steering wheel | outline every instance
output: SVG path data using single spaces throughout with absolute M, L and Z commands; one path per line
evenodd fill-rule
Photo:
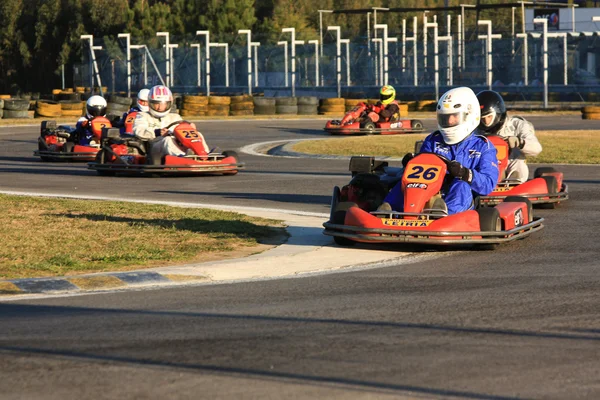
M 433 152 L 423 152 L 416 154 L 415 157 L 420 154 L 432 154 L 436 156 L 442 160 L 448 166 L 452 161 L 447 157 L 443 155 Z
M 167 126 L 162 129 L 168 129 L 174 126 L 178 125 L 182 123 L 186 123 L 191 124 L 191 122 L 184 120 L 179 120 L 181 121 L 177 121 L 173 122 Z

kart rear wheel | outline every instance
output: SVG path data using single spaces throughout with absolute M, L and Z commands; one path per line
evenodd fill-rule
M 224 157 L 234 157 L 237 164 L 239 161 L 238 153 L 232 150 L 227 150 L 222 153 Z M 237 168 L 236 170 L 234 170 L 223 172 L 223 175 L 236 175 L 238 172 Z
M 353 206 L 357 206 L 356 203 L 350 202 L 341 202 L 336 205 L 335 211 L 332 214 L 331 222 L 340 225 L 344 225 L 346 212 L 349 208 Z M 348 247 L 354 246 L 356 244 L 353 240 L 343 237 L 334 236 L 334 242 L 338 245 Z
M 100 150 L 96 155 L 95 161 L 97 165 L 101 165 L 105 163 L 105 152 L 104 150 Z M 97 169 L 96 171 L 99 176 L 114 176 L 115 172 L 107 170 L 103 170 Z
M 412 128 L 416 130 L 422 130 L 423 128 L 423 123 L 419 120 L 413 120 L 412 123 Z
M 559 192 L 558 183 L 555 177 L 550 175 L 548 176 L 541 176 L 541 178 L 545 180 L 547 185 L 549 195 L 550 194 L 555 194 Z M 554 203 L 546 203 L 538 204 L 537 206 L 541 209 L 553 209 L 556 207 L 557 203 L 552 202 Z
M 364 131 L 365 129 L 365 134 L 370 135 L 372 135 L 374 131 L 376 128 L 375 123 L 374 123 L 370 121 L 368 122 L 366 122 L 363 126 Z
M 38 150 L 41 151 L 48 151 L 48 149 L 47 145 L 44 144 L 46 143 L 38 142 Z M 50 161 L 50 158 L 46 156 L 42 156 L 40 155 L 41 162 L 42 161 L 46 162 Z M 43 140 L 42 138 L 41 140 Z
M 528 218 L 528 222 L 532 222 L 533 220 L 533 207 L 532 203 L 528 198 L 520 196 L 507 196 L 504 200 L 504 202 L 519 202 L 526 203 L 527 207 Z
M 558 172 L 555 168 L 551 167 L 540 167 L 536 169 L 534 173 L 534 178 L 537 178 L 542 176 L 543 174 L 547 173 L 551 173 Z
M 63 152 L 68 153 L 72 153 L 75 145 L 73 142 L 65 142 L 64 146 L 63 147 Z
M 480 231 L 485 232 L 499 232 L 502 228 L 502 223 L 500 215 L 498 210 L 494 207 L 487 207 L 476 210 L 479 215 Z M 497 247 L 497 244 L 485 244 L 480 246 L 481 249 L 488 250 L 492 250 Z

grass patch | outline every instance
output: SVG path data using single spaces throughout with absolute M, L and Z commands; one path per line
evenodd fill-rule
M 195 208 L 186 208 L 119 202 L 55 199 L 0 195 L 0 205 L 3 211 L 0 215 L 0 279 L 58 276 L 107 271 L 120 271 L 213 259 L 246 249 L 261 248 L 260 242 L 271 242 L 276 238 L 286 234 L 280 221 L 261 219 L 230 212 Z
M 314 154 L 339 155 L 347 156 L 356 155 L 365 155 L 395 157 L 401 158 L 405 153 L 414 151 L 414 145 L 417 140 L 422 140 L 428 135 L 424 134 L 409 134 L 405 135 L 365 136 L 358 136 L 299 142 L 293 146 L 293 151 Z M 528 158 L 528 162 L 537 163 L 595 164 L 600 164 L 600 135 L 597 131 L 587 130 L 566 130 L 562 131 L 537 131 L 536 135 L 543 147 L 542 153 L 537 157 Z

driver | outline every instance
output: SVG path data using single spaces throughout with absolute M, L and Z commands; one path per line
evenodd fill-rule
M 133 134 L 137 137 L 143 140 L 154 140 L 151 149 L 151 157 L 156 160 L 161 159 L 166 155 L 182 156 L 186 156 L 186 149 L 181 146 L 169 132 L 166 127 L 177 121 L 182 121 L 181 115 L 170 112 L 173 101 L 173 96 L 169 88 L 160 84 L 151 88 L 148 97 L 148 101 L 149 113 L 143 112 L 137 114 L 133 127 Z M 199 137 L 202 141 L 206 152 L 209 153 L 210 151 L 202 134 L 198 132 Z M 191 125 L 196 129 L 195 123 Z
M 97 144 L 94 139 L 94 135 L 91 128 L 91 121 L 97 117 L 104 117 L 107 109 L 107 102 L 102 96 L 96 95 L 92 95 L 86 102 L 86 115 L 81 117 L 76 123 L 76 127 L 72 134 L 72 136 L 77 144 L 84 146 L 92 146 Z
M 447 92 L 441 97 L 437 105 L 438 130 L 426 137 L 419 152 L 435 153 L 450 160 L 448 166 L 449 184 L 445 184 L 442 189 L 442 201 L 436 203 L 437 207 L 449 214 L 453 214 L 474 208 L 473 193 L 477 195 L 487 195 L 493 191 L 498 180 L 499 171 L 497 163 L 495 146 L 483 136 L 476 134 L 476 129 L 479 123 L 480 115 L 480 107 L 476 95 L 469 87 L 458 87 Z M 404 203 L 401 181 L 387 195 L 379 210 L 392 211 L 390 210 L 402 211 Z M 409 153 L 403 160 L 404 164 L 408 162 L 413 155 Z
M 395 99 L 396 91 L 391 85 L 385 85 L 380 90 L 380 100 L 377 104 L 368 106 L 368 113 L 367 118 L 374 122 L 395 120 L 399 118 L 399 107 L 398 103 Z
M 479 131 L 485 135 L 497 135 L 506 140 L 510 148 L 508 163 L 505 173 L 507 178 L 511 178 L 517 180 L 521 183 L 526 182 L 529 176 L 529 171 L 526 162 L 526 156 L 535 157 L 542 151 L 542 147 L 537 138 L 535 132 L 533 125 L 522 117 L 516 116 L 507 117 L 507 110 L 502 96 L 497 92 L 490 90 L 485 90 L 478 93 L 477 96 L 481 109 L 481 120 L 479 126 Z

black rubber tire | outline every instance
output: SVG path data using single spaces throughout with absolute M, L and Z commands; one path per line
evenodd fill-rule
M 114 103 L 128 107 L 130 107 L 132 103 L 132 99 L 128 97 L 123 97 L 115 95 L 111 95 L 107 98 L 109 103 Z
M 255 97 L 254 96 L 253 101 L 255 106 L 262 107 L 273 107 L 273 110 L 276 105 L 276 100 L 275 98 Z
M 39 141 L 38 142 L 38 150 L 41 151 L 47 151 L 48 149 L 47 145 L 44 145 L 46 144 Z M 40 156 L 41 161 L 47 162 L 50 161 L 50 158 L 46 156 Z M 40 140 L 45 140 L 41 138 L 40 138 Z
M 338 245 L 348 247 L 354 246 L 357 243 L 352 240 L 344 237 L 333 236 L 334 242 Z M 334 211 L 333 216 L 332 223 L 337 224 L 343 225 L 345 220 L 346 210 Z
M 547 185 L 549 195 L 550 194 L 555 194 L 559 192 L 558 182 L 557 181 L 555 177 L 550 175 L 551 176 L 541 176 L 541 178 L 545 180 Z M 536 204 L 537 208 L 542 209 L 555 209 L 557 205 L 558 204 L 554 202 L 552 203 L 548 203 Z
M 276 114 L 297 115 L 298 113 L 298 106 L 296 105 L 278 105 L 274 108 L 276 108 Z
M 501 219 L 500 215 L 498 211 L 495 207 L 485 207 L 477 210 L 479 215 L 480 227 L 480 231 L 485 232 L 496 232 L 501 230 Z
M 72 153 L 75 145 L 75 143 L 71 142 L 65 142 L 65 143 L 62 149 L 62 152 L 68 153 Z
M 284 106 L 297 106 L 297 98 L 295 97 L 278 97 L 274 100 L 276 100 L 276 105 L 277 107 Z
M 10 110 L 11 111 L 25 111 L 29 110 L 30 105 L 30 101 L 29 100 L 19 99 L 5 99 L 4 102 L 4 110 L 6 111 Z
M 500 215 L 498 211 L 495 207 L 485 207 L 477 210 L 479 215 L 480 227 L 480 231 L 484 232 L 490 232 L 488 231 L 496 232 L 501 230 L 501 219 Z M 486 244 L 478 246 L 481 250 L 492 250 L 496 248 L 498 244 Z
M 273 106 L 263 106 L 255 105 L 254 111 L 254 115 L 275 115 L 276 113 L 276 108 L 273 104 Z
M 12 118 L 30 118 L 27 108 L 26 110 L 14 110 L 4 109 L 3 116 L 3 118 L 7 119 Z
M 412 128 L 416 130 L 421 130 L 423 129 L 423 125 L 422 121 L 418 120 L 413 120 L 412 123 Z
M 532 203 L 528 198 L 520 196 L 507 196 L 504 200 L 504 202 L 522 202 L 527 204 L 528 222 L 532 222 L 533 220 L 533 207 Z
M 297 103 L 299 106 L 302 105 L 311 105 L 317 107 L 319 104 L 319 99 L 315 96 L 301 96 L 297 97 Z
M 317 115 L 318 113 L 318 107 L 314 105 L 298 105 L 298 115 Z
M 239 157 L 237 152 L 232 150 L 227 150 L 222 152 L 222 154 L 226 157 L 232 156 L 233 157 L 239 162 Z
M 551 167 L 540 167 L 536 169 L 534 173 L 534 178 L 536 178 L 540 177 L 545 173 L 549 173 L 558 172 L 555 168 Z
M 104 150 L 100 150 L 97 154 L 95 160 L 96 164 L 104 164 L 105 162 L 104 158 L 105 156 L 105 152 Z M 115 172 L 111 171 L 103 170 L 96 170 L 98 176 L 115 176 Z
M 370 121 L 364 124 L 362 129 L 366 130 L 365 131 L 365 134 L 370 135 L 372 135 L 374 130 L 376 129 L 375 123 L 374 123 Z

